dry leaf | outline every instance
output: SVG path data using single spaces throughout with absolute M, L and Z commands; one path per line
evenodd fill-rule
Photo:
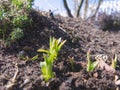
M 120 85 L 120 80 L 118 80 L 114 83 L 117 85 Z
M 115 72 L 115 69 L 113 68 L 107 64 L 102 60 L 100 60 L 98 66 L 99 68 L 104 69 L 107 71 Z

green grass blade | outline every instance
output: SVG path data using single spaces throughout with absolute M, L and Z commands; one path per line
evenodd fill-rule
M 58 52 L 64 44 L 65 44 L 66 40 L 62 41 L 58 47 Z
M 47 50 L 42 49 L 38 49 L 37 52 L 41 52 L 49 54 L 49 51 Z
M 91 70 L 91 66 L 90 55 L 90 48 L 87 52 L 87 71 L 90 71 Z
M 34 61 L 38 59 L 38 55 L 35 55 L 35 56 L 30 59 Z
M 115 69 L 117 66 L 117 58 L 118 58 L 116 54 L 115 53 L 115 57 L 112 61 L 112 67 Z
M 96 68 L 99 63 L 99 61 L 96 61 L 91 64 L 91 68 L 90 71 L 92 71 Z
M 47 74 L 46 70 L 46 66 L 47 66 L 46 62 L 40 62 L 40 65 L 43 76 Z

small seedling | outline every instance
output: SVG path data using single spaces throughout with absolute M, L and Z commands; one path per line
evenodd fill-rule
M 74 61 L 74 57 L 72 57 L 71 59 L 70 57 L 70 62 L 72 70 L 74 70 L 74 63 L 75 65 Z
M 31 58 L 27 56 L 25 51 L 23 50 L 19 52 L 18 55 L 18 56 L 21 60 L 28 61 L 32 60 L 33 61 L 37 60 L 39 55 L 36 55 Z
M 112 65 L 111 65 L 113 69 L 114 67 L 114 70 L 117 66 L 117 55 L 115 53 L 114 58 L 112 61 Z
M 44 54 L 43 55 L 44 61 L 42 62 L 40 62 L 41 72 L 42 70 L 42 75 L 46 82 L 50 79 L 54 77 L 54 72 L 53 74 L 52 67 L 54 62 L 58 56 L 58 52 L 59 52 L 61 48 L 64 44 L 66 41 L 67 40 L 62 41 L 61 38 L 57 39 L 50 37 L 50 44 L 49 42 L 50 47 L 49 45 L 49 50 L 40 49 L 36 50 L 39 52 L 43 52 Z
M 90 48 L 87 53 L 87 71 L 89 72 L 94 70 L 97 66 L 99 62 L 100 61 L 96 61 L 92 62 L 90 59 Z
M 30 59 L 34 61 L 38 59 L 38 55 L 35 55 L 35 56 Z

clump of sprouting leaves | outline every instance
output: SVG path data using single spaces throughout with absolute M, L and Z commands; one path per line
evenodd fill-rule
M 90 59 L 90 48 L 87 53 L 87 71 L 89 72 L 94 70 L 97 66 L 99 62 L 100 61 L 96 61 L 92 62 Z
M 54 62 L 57 58 L 58 56 L 58 52 L 59 52 L 66 41 L 67 40 L 62 41 L 61 38 L 57 39 L 53 38 L 55 37 L 50 37 L 49 50 L 40 49 L 36 50 L 39 52 L 43 52 L 44 54 L 43 55 L 44 61 L 42 62 L 40 62 L 41 72 L 42 70 L 42 75 L 46 82 L 47 81 L 50 79 L 54 77 L 53 70 L 52 72 L 52 67 Z

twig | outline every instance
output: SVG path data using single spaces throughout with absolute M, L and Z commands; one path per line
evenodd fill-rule
M 66 32 L 65 28 L 64 30 L 60 25 L 59 28 L 60 29 L 65 32 Z
M 18 68 L 18 64 L 16 62 L 15 67 L 16 67 L 16 71 L 12 79 L 11 78 L 6 86 L 6 89 L 8 90 L 12 90 L 13 87 L 16 83 L 16 79 L 19 72 Z

